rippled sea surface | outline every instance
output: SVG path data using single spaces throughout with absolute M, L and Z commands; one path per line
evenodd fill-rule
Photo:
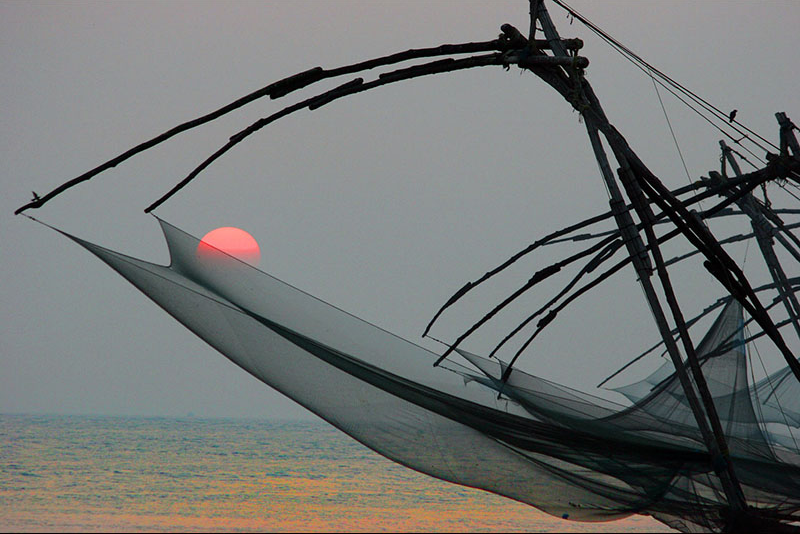
M 223 419 L 0 415 L 0 531 L 420 531 L 631 532 L 670 531 L 650 518 L 636 516 L 617 522 L 588 524 L 565 521 L 546 515 L 531 507 L 484 492 L 438 481 L 390 462 L 324 423 Z

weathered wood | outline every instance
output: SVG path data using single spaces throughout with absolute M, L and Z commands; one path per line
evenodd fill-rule
M 537 26 L 539 6 L 543 0 L 529 0 L 529 13 L 530 17 L 529 34 L 528 39 L 531 43 L 535 42 L 535 37 L 537 29 Z
M 566 294 L 587 274 L 592 272 L 615 253 L 615 252 L 625 244 L 615 235 L 613 239 L 592 258 L 557 294 L 519 324 L 502 339 L 490 352 L 489 357 L 494 357 L 501 348 L 536 318 L 549 310 L 548 316 L 554 318 L 561 308 L 551 308 Z M 537 323 L 537 330 L 516 353 L 509 364 L 508 369 L 512 368 L 516 360 L 522 353 L 525 347 L 530 344 L 538 333 L 552 321 L 548 320 Z
M 50 200 L 76 185 L 91 179 L 95 176 L 118 165 L 134 156 L 168 140 L 174 136 L 212 121 L 265 96 L 275 99 L 322 80 L 398 63 L 409 60 L 446 55 L 493 51 L 507 51 L 510 46 L 508 42 L 498 39 L 489 41 L 454 44 L 445 44 L 435 47 L 409 50 L 328 70 L 318 67 L 313 68 L 272 83 L 207 114 L 174 127 L 130 149 L 86 172 L 64 183 L 47 193 L 15 210 L 15 214 L 19 214 L 29 209 L 38 209 Z
M 770 228 L 772 236 L 800 263 L 800 250 L 796 249 L 787 239 L 794 241 L 795 245 L 800 246 L 800 241 L 786 226 L 783 221 L 774 210 L 751 199 L 747 204 L 751 212 L 757 212 L 760 225 L 765 225 Z M 727 146 L 724 140 L 720 140 L 719 143 L 723 153 L 723 161 L 728 161 L 734 171 L 735 177 L 741 177 L 742 175 L 740 168 L 733 154 L 733 150 Z M 711 175 L 712 180 L 708 180 L 715 185 L 729 183 L 729 178 L 713 180 L 714 176 Z M 731 195 L 731 189 L 720 187 L 720 195 Z M 774 228 L 770 223 L 775 224 Z M 750 193 L 746 197 L 751 197 Z
M 611 145 L 623 157 L 627 158 L 635 169 L 642 182 L 652 188 L 652 194 L 650 198 L 669 214 L 672 220 L 685 236 L 707 259 L 710 263 L 716 276 L 728 272 L 730 280 L 720 279 L 721 283 L 738 298 L 747 311 L 754 316 L 784 357 L 796 378 L 800 381 L 800 364 L 789 349 L 756 296 L 752 291 L 746 278 L 737 265 L 721 247 L 705 226 L 699 224 L 694 218 L 646 166 L 628 145 L 624 137 L 608 122 L 588 82 L 584 83 L 583 92 L 588 101 L 588 106 L 579 108 L 579 103 L 573 102 L 567 89 L 554 82 L 553 78 L 539 76 L 557 90 L 579 111 L 585 116 L 592 115 L 602 119 L 600 123 L 601 129 Z M 777 178 L 794 179 L 800 178 L 800 159 L 780 157 L 768 154 L 768 166 L 742 176 L 740 180 L 750 190 L 758 184 Z M 540 71 L 534 71 L 538 76 Z
M 308 104 L 308 109 L 312 111 L 317 109 L 334 100 L 342 95 L 348 94 L 353 89 L 364 84 L 364 79 L 359 77 L 319 96 Z
M 788 117 L 785 112 L 777 112 L 775 115 L 781 128 L 781 137 L 782 149 L 784 144 L 791 147 L 795 157 L 800 157 L 800 146 L 794 134 L 794 130 L 797 128 Z
M 524 284 L 486 314 L 459 336 L 435 362 L 433 366 L 437 366 L 459 347 L 462 342 L 517 298 L 544 280 L 558 273 L 563 268 L 585 257 L 613 244 L 618 239 L 615 234 L 604 239 L 590 247 L 558 262 L 548 266 L 538 271 Z M 473 286 L 469 285 L 463 287 L 456 295 L 460 297 Z M 512 360 L 509 368 L 514 365 Z
M 519 45 L 519 47 L 528 46 L 535 49 L 544 50 L 550 50 L 553 48 L 551 42 L 546 39 L 536 39 L 532 36 L 534 32 L 526 39 L 519 30 L 510 24 L 506 23 L 501 26 L 503 33 L 502 37 L 509 39 L 512 44 Z M 559 41 L 561 46 L 566 50 L 575 51 L 582 49 L 584 45 L 583 40 L 578 38 L 560 38 Z M 534 23 L 531 28 L 536 28 Z
M 795 377 L 800 381 L 800 363 L 789 348 L 750 286 L 749 282 L 735 261 L 727 254 L 707 228 L 692 215 L 681 202 L 676 199 L 628 146 L 623 136 L 611 124 L 606 124 L 605 134 L 613 139 L 610 143 L 625 154 L 635 166 L 642 185 L 648 188 L 650 198 L 669 214 L 670 218 L 696 248 L 701 251 L 706 258 L 712 273 L 742 304 L 747 311 L 767 333 L 787 362 Z M 800 171 L 800 159 L 777 158 L 771 162 L 766 167 L 740 177 L 741 182 L 748 184 L 746 188 L 741 188 L 736 195 L 745 194 L 744 189 L 751 190 L 759 184 L 775 178 L 786 177 L 792 172 Z
M 618 155 L 617 158 L 622 165 L 619 176 L 636 208 L 638 213 L 644 224 L 644 229 L 662 288 L 681 340 L 688 365 L 708 421 L 711 428 L 711 434 L 703 433 L 709 451 L 713 459 L 712 466 L 721 482 L 729 504 L 734 516 L 740 516 L 748 507 L 734 468 L 728 461 L 729 451 L 726 438 L 711 394 L 702 371 L 699 360 L 676 296 L 652 224 L 647 224 L 654 219 L 649 203 L 643 201 L 643 191 L 635 174 L 627 165 L 627 159 Z M 667 345 L 674 343 L 672 336 L 662 331 L 662 337 Z M 678 363 L 673 357 L 673 363 L 680 381 L 680 371 L 684 362 Z M 687 384 L 693 394 L 691 383 L 682 383 L 684 393 L 688 393 Z
M 556 231 L 541 238 L 515 254 L 497 267 L 487 272 L 477 280 L 468 282 L 452 295 L 436 313 L 427 325 L 423 333 L 423 338 L 427 336 L 431 328 L 445 310 L 454 304 L 474 288 L 495 276 L 525 256 L 540 247 L 553 243 L 558 242 L 560 237 L 593 224 L 606 220 L 614 216 L 613 211 L 609 211 Z M 685 201 L 685 205 L 689 206 L 704 201 L 717 195 L 724 189 L 729 189 L 734 185 L 740 185 L 744 188 L 727 197 L 723 201 L 700 213 L 699 216 L 704 219 L 715 217 L 729 210 L 729 206 L 733 204 L 736 200 L 760 184 L 748 184 L 746 179 L 733 178 L 732 185 L 711 186 L 707 183 L 700 181 L 676 189 L 671 192 L 677 196 L 699 188 L 706 188 L 703 192 Z M 665 243 L 680 234 L 680 230 L 674 229 L 658 239 L 659 244 Z M 631 257 L 618 264 L 602 276 L 607 277 L 616 272 L 630 262 Z M 673 263 L 700 253 L 696 250 L 691 253 L 669 260 L 666 265 Z M 657 225 L 663 223 L 667 217 L 665 213 L 661 212 L 655 216 Z M 616 237 L 620 236 L 619 230 L 614 230 L 596 237 L 605 237 L 611 235 Z M 623 209 L 628 210 L 633 209 L 633 205 L 629 204 Z M 575 298 L 570 297 L 569 302 L 574 302 Z M 534 313 L 535 318 L 542 310 Z M 637 231 L 643 227 L 639 223 Z M 531 321 L 526 320 L 525 324 Z
M 584 44 L 583 40 L 578 38 L 562 38 L 561 42 L 564 48 L 568 50 L 575 51 L 579 50 L 583 48 Z M 539 39 L 534 39 L 533 44 L 534 48 L 541 49 L 552 49 L 550 41 Z
M 634 364 L 650 354 L 655 350 L 663 345 L 663 340 L 656 343 L 621 367 L 598 384 L 596 387 L 600 388 Z M 712 312 L 730 301 L 733 297 L 729 295 L 719 299 L 713 304 L 705 308 L 702 312 L 686 322 L 687 326 L 691 327 Z M 775 284 L 771 283 L 754 288 L 757 293 L 771 289 L 775 289 Z M 744 339 L 744 343 L 765 335 L 763 331 Z M 800 278 L 793 278 L 789 280 L 791 285 L 800 289 Z M 781 303 L 777 301 L 772 303 L 766 308 L 769 309 Z M 755 321 L 751 318 L 744 322 L 745 326 Z M 778 324 L 779 327 L 788 324 L 789 319 Z M 671 333 L 674 337 L 679 333 L 677 329 L 673 329 Z M 748 234 L 747 238 L 753 238 L 752 234 Z M 665 263 L 669 265 L 672 260 Z
M 781 238 L 764 215 L 763 210 L 769 210 L 766 206 L 758 204 L 750 193 L 737 201 L 737 205 L 751 220 L 751 226 L 760 250 L 782 301 L 797 335 L 800 340 L 800 305 L 789 283 L 788 278 L 779 261 L 775 252 L 772 237 Z M 728 160 L 737 177 L 742 175 L 741 171 L 730 149 L 722 139 L 720 145 L 723 151 L 723 158 Z M 727 180 L 724 176 L 717 173 L 710 173 L 710 178 L 723 183 Z
M 302 109 L 308 108 L 313 105 L 317 108 L 344 97 L 391 83 L 423 76 L 484 66 L 503 64 L 503 54 L 495 53 L 449 61 L 437 61 L 407 69 L 401 69 L 376 80 L 364 83 L 358 80 L 354 80 L 336 88 L 314 96 L 287 107 L 267 117 L 260 119 L 231 137 L 228 142 L 201 163 L 182 180 L 165 194 L 143 210 L 148 213 L 155 209 L 187 185 L 212 163 L 245 139 L 256 132 L 279 119 Z
M 676 373 L 709 452 L 714 459 L 713 467 L 721 483 L 730 507 L 736 517 L 747 509 L 747 504 L 733 468 L 727 462 L 727 444 L 711 397 L 699 366 L 696 355 L 670 282 L 652 225 L 653 215 L 648 203 L 641 200 L 642 192 L 627 161 L 626 149 L 632 153 L 620 133 L 615 140 L 603 131 L 623 170 L 623 175 L 634 179 L 623 182 L 642 222 L 665 296 L 681 336 L 695 383 L 703 403 L 701 407 L 693 386 L 684 367 L 682 359 L 666 322 L 666 318 L 648 275 L 641 267 L 637 273 L 656 322 L 674 365 Z M 591 93 L 592 100 L 588 100 L 583 91 L 584 102 L 579 102 L 574 94 L 563 94 L 584 117 L 588 133 L 606 185 L 613 202 L 621 202 L 621 197 L 597 134 L 598 128 L 608 129 L 609 124 L 596 97 Z M 539 18 L 546 36 L 553 45 L 555 54 L 563 56 L 567 54 L 558 41 L 559 36 L 544 6 L 538 6 Z M 583 78 L 571 80 L 573 85 L 579 84 L 582 89 L 591 87 Z M 631 241 L 629 247 L 632 252 L 631 256 L 641 254 L 635 247 L 635 242 Z M 618 225 L 623 232 L 623 222 L 618 219 Z M 662 206 L 662 210 L 668 211 L 669 206 Z
M 581 56 L 557 56 L 535 55 L 529 55 L 518 59 L 516 63 L 523 68 L 539 66 L 556 66 L 569 67 L 586 68 L 589 64 L 588 58 Z
M 621 270 L 621 269 L 633 261 L 629 255 L 602 273 L 598 277 L 577 290 L 554 309 L 552 310 L 557 313 L 576 301 L 578 298 Z M 726 198 L 698 215 L 704 219 L 709 218 L 727 209 L 735 201 L 730 198 Z M 658 238 L 657 244 L 661 245 L 680 235 L 681 231 L 676 228 Z M 540 327 L 520 348 L 512 361 L 516 360 L 539 333 L 541 329 Z M 792 278 L 792 284 L 800 284 L 800 278 Z M 671 330 L 672 335 L 679 334 L 678 328 Z M 541 309 L 534 313 L 536 317 L 545 310 Z M 698 196 L 692 200 L 699 201 L 706 199 Z M 762 286 L 754 291 L 761 291 L 767 287 Z M 645 245 L 648 251 L 652 249 L 652 245 Z M 662 212 L 657 218 L 666 217 Z M 777 326 L 785 326 L 784 321 Z M 525 324 L 531 322 L 526 319 Z M 670 264 L 666 261 L 665 265 Z M 548 306 L 552 305 L 551 301 Z
M 554 69 L 531 67 L 531 71 L 561 94 L 585 118 L 594 117 L 604 135 L 622 158 L 627 158 L 642 180 L 650 183 L 652 200 L 668 213 L 674 224 L 697 249 L 705 256 L 712 266 L 715 276 L 730 272 L 730 280 L 720 279 L 726 289 L 738 297 L 748 313 L 754 316 L 784 357 L 796 378 L 800 381 L 800 364 L 795 358 L 749 285 L 748 281 L 736 264 L 709 233 L 672 195 L 629 147 L 626 140 L 608 121 L 590 84 L 584 80 L 581 81 L 580 98 L 576 98 L 575 83 L 565 72 Z M 800 179 L 800 160 L 774 157 L 765 168 L 743 175 L 741 182 L 747 184 L 746 189 L 750 190 L 758 184 L 777 178 Z M 558 36 L 544 8 L 540 19 L 544 28 L 549 30 L 548 40 L 558 44 Z

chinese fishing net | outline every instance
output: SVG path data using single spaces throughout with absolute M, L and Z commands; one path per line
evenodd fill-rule
M 504 363 L 459 350 L 463 362 L 433 368 L 438 355 L 348 314 L 230 256 L 198 257 L 198 239 L 160 220 L 170 253 L 171 265 L 163 266 L 136 259 L 69 236 L 104 261 L 194 333 L 242 368 L 375 451 L 400 464 L 444 480 L 493 492 L 532 505 L 555 516 L 582 521 L 603 521 L 644 513 L 683 531 L 724 528 L 727 505 L 723 491 L 684 394 L 672 371 L 666 366 L 639 382 L 618 390 L 634 402 L 626 408 L 516 370 L 502 383 Z M 761 418 L 790 427 L 799 424 L 797 380 L 784 380 L 787 369 L 748 387 L 741 306 L 731 299 L 697 348 L 725 432 L 736 472 L 748 503 L 761 510 L 800 520 L 800 451 L 790 434 L 776 434 L 758 422 Z

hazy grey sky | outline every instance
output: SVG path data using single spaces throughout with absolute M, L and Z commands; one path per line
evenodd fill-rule
M 12 212 L 30 199 L 32 189 L 41 194 L 148 138 L 280 78 L 317 65 L 332 67 L 409 48 L 494 38 L 505 21 L 527 32 L 528 2 L 194 2 L 0 3 L 1 232 L 0 273 L 0 412 L 296 417 L 305 413 L 206 346 L 99 261 L 63 237 Z M 159 216 L 198 236 L 225 224 L 251 231 L 262 247 L 261 269 L 415 342 L 428 320 L 451 293 L 546 232 L 606 209 L 606 199 L 582 124 L 566 103 L 538 78 L 515 69 L 486 68 L 407 82 L 346 99 L 314 112 L 301 112 L 257 134 L 216 163 L 183 192 L 157 210 Z M 770 139 L 777 139 L 776 110 L 800 121 L 799 2 L 596 2 L 573 0 L 574 6 L 662 70 L 724 109 L 739 109 L 738 119 Z M 83 184 L 30 214 L 69 232 L 126 253 L 161 263 L 168 260 L 155 220 L 141 212 L 237 130 L 295 100 L 256 102 L 224 119 L 173 140 Z M 654 330 L 634 335 L 620 308 L 634 316 L 647 315 L 631 273 L 625 273 L 627 289 L 598 295 L 537 346 L 537 355 L 524 364 L 532 372 L 587 390 L 654 337 Z M 687 183 L 651 82 L 551 3 L 551 13 L 563 36 L 583 37 L 591 64 L 587 73 L 609 116 L 653 170 L 672 188 Z M 717 131 L 664 95 L 691 174 L 696 177 L 718 167 Z M 452 336 L 475 315 L 455 313 L 436 335 Z M 601 343 L 581 336 L 606 328 L 613 332 Z M 475 314 L 496 303 L 495 296 L 473 301 Z M 519 268 L 518 281 L 538 268 L 535 259 Z M 474 350 L 491 345 L 491 335 L 475 339 Z

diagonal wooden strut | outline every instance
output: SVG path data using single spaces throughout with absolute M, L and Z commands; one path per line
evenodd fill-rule
M 549 73 L 545 80 L 556 88 L 583 115 L 593 150 L 609 193 L 612 210 L 617 207 L 616 220 L 621 233 L 629 235 L 625 242 L 637 272 L 638 278 L 675 368 L 678 378 L 712 459 L 712 465 L 720 480 L 729 505 L 737 516 L 748 507 L 732 465 L 728 462 L 729 455 L 725 437 L 709 391 L 701 371 L 698 359 L 669 279 L 653 228 L 654 217 L 637 176 L 629 162 L 629 153 L 637 160 L 622 136 L 610 137 L 605 132 L 611 128 L 600 104 L 580 70 L 574 69 L 570 72 L 565 69 L 562 73 Z M 620 177 L 643 225 L 662 288 L 679 331 L 694 380 L 694 386 L 690 380 L 679 351 L 672 336 L 661 304 L 650 278 L 652 269 L 645 260 L 647 256 L 635 225 L 629 219 L 631 213 L 618 209 L 625 204 L 598 134 L 602 130 L 621 166 Z M 530 21 L 533 26 L 539 20 L 548 39 L 557 44 L 560 38 L 544 5 L 539 1 L 535 11 L 538 16 Z M 554 44 L 553 50 L 556 55 L 566 56 L 568 52 Z M 695 388 L 703 402 L 701 407 Z M 538 70 L 531 69 L 534 73 L 539 74 Z M 557 85 L 549 81 L 555 79 Z

